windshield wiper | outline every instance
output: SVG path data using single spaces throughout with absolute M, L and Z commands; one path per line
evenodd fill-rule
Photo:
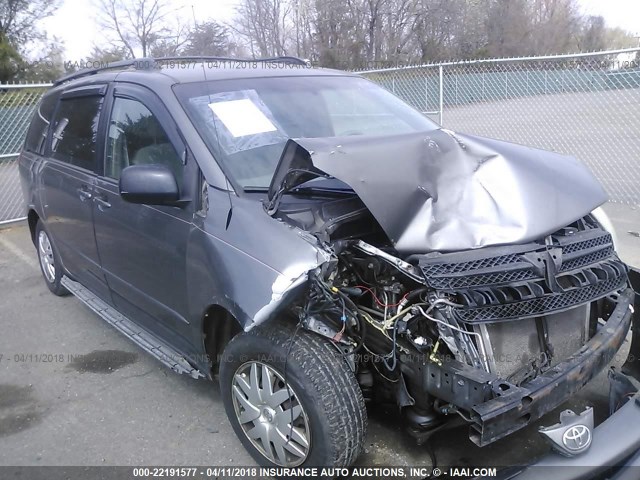
M 264 209 L 271 217 L 277 212 L 283 196 L 288 195 L 313 196 L 336 197 L 346 197 L 355 195 L 355 192 L 349 188 L 338 188 L 309 186 L 299 186 L 287 190 L 281 189 L 275 194 L 271 201 L 264 201 Z M 270 189 L 262 187 L 244 187 L 243 190 L 250 193 L 266 193 Z
M 290 190 L 282 191 L 279 195 L 293 194 L 298 195 L 311 196 L 315 195 L 322 196 L 346 196 L 353 195 L 356 193 L 350 188 L 319 187 L 315 186 L 305 186 L 301 187 L 296 187 Z M 266 187 L 252 186 L 243 187 L 243 191 L 246 193 L 266 193 L 270 190 Z
M 269 189 L 268 187 L 252 186 L 247 186 L 242 188 L 245 193 L 268 193 Z
M 287 191 L 283 192 L 283 194 L 292 194 L 310 196 L 316 195 L 333 196 L 348 196 L 353 195 L 356 193 L 350 188 L 320 187 L 316 186 L 300 186 Z

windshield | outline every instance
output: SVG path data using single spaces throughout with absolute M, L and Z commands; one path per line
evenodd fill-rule
M 229 173 L 242 188 L 268 188 L 286 141 L 290 138 L 314 138 L 359 135 L 390 135 L 437 129 L 437 125 L 384 89 L 362 78 L 346 76 L 292 76 L 223 80 L 177 85 L 175 89 L 177 96 L 214 156 L 223 163 Z

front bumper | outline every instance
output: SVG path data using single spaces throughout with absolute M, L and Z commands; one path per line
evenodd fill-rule
M 580 455 L 568 458 L 554 452 L 549 454 L 533 464 L 525 467 L 514 467 L 501 471 L 496 478 L 503 480 L 538 480 L 542 478 L 552 478 L 556 480 L 584 480 L 606 478 L 610 480 L 637 480 L 640 472 L 640 393 L 637 393 L 615 413 L 595 429 L 591 446 L 588 451 Z
M 530 465 L 513 467 L 499 471 L 497 478 L 501 480 L 532 480 L 542 478 L 552 478 L 556 480 L 637 480 L 640 476 L 640 391 L 630 396 L 618 391 L 615 395 L 613 385 L 610 394 L 610 408 L 618 403 L 621 397 L 627 401 L 594 430 L 590 448 L 582 454 L 572 457 L 565 457 L 553 451 Z M 632 326 L 632 339 L 628 358 L 623 367 L 623 372 L 617 376 L 630 378 L 629 382 L 637 385 L 640 380 L 640 321 L 635 317 Z M 640 289 L 640 272 L 631 268 L 629 278 L 636 292 Z M 640 295 L 635 295 L 634 309 L 628 307 L 625 316 L 631 317 L 633 310 L 637 312 L 640 307 Z M 614 381 L 612 375 L 609 380 Z
M 632 319 L 634 296 L 633 288 L 628 288 L 615 299 L 616 306 L 606 323 L 578 352 L 523 386 L 513 385 L 493 374 L 460 363 L 454 360 L 438 362 L 427 361 L 422 357 L 417 363 L 403 362 L 403 373 L 421 383 L 423 391 L 471 413 L 470 439 L 479 446 L 487 445 L 514 432 L 535 421 L 567 400 L 587 384 L 612 361 L 627 336 Z
M 575 354 L 522 387 L 509 386 L 509 392 L 476 406 L 472 410 L 475 424 L 471 427 L 477 431 L 470 436 L 476 443 L 482 446 L 505 436 L 539 418 L 565 401 L 580 390 L 611 362 L 627 336 L 631 322 L 633 311 L 634 293 L 632 288 L 628 288 L 619 295 L 615 309 L 601 330 Z

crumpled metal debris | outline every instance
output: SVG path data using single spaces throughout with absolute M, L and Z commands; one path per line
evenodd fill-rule
M 438 129 L 433 131 L 380 137 L 362 136 L 288 140 L 270 190 L 271 197 L 284 180 L 288 189 L 311 178 L 303 172 L 298 175 L 291 169 L 311 169 L 328 174 L 346 183 L 354 190 L 381 225 L 399 253 L 419 253 L 473 249 L 493 245 L 525 243 L 546 236 L 587 214 L 607 200 L 605 191 L 586 166 L 572 157 L 515 144 Z

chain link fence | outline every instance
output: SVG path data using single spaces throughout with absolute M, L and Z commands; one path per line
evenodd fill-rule
M 640 205 L 640 48 L 586 54 L 457 62 L 360 72 L 364 76 L 388 89 L 447 128 L 473 134 L 491 137 L 573 155 L 586 162 L 603 184 L 613 202 Z M 31 118 L 42 95 L 50 84 L 33 85 L 0 85 L 0 223 L 23 218 L 24 211 L 16 161 Z
M 17 156 L 22 146 L 30 121 L 43 94 L 52 85 L 48 84 L 32 84 L 28 85 L 11 84 L 7 85 L 0 85 L 0 224 L 21 219 L 25 214 L 18 172 Z
M 603 184 L 613 202 L 635 205 L 640 204 L 640 48 L 595 53 L 512 59 L 498 59 L 448 63 L 361 72 L 361 74 L 385 87 L 410 104 L 428 115 L 448 129 L 494 138 L 573 155 L 586 163 Z

